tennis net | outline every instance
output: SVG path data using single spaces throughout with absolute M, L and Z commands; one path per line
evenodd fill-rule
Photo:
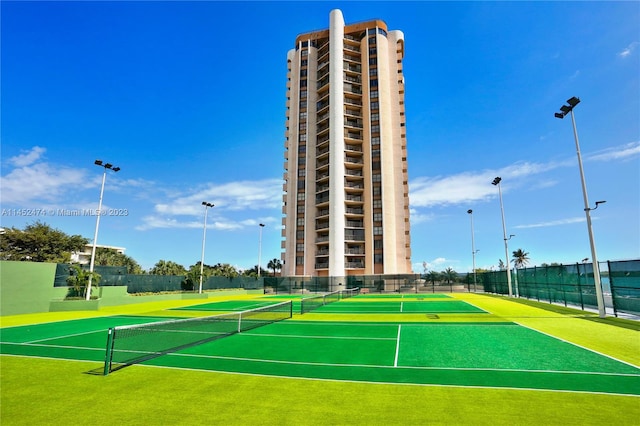
M 292 301 L 287 301 L 276 304 L 249 310 L 205 317 L 170 320 L 150 323 L 109 328 L 105 356 L 104 375 L 128 365 L 136 364 L 156 357 L 237 333 L 266 325 L 292 317 Z
M 360 288 L 352 288 L 333 292 L 322 295 L 314 296 L 306 298 L 301 299 L 301 314 L 309 312 L 327 304 L 339 301 L 339 300 L 355 296 L 355 295 L 359 294 Z
M 360 292 L 360 288 L 349 288 L 351 289 L 346 289 L 341 292 L 341 298 L 343 299 L 353 297 L 359 294 Z

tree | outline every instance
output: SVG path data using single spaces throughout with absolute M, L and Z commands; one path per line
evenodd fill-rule
M 88 242 L 87 239 L 79 235 L 68 235 L 58 229 L 54 229 L 44 223 L 37 221 L 26 226 L 23 231 L 14 227 L 6 229 L 0 240 L 0 260 L 26 261 L 60 263 L 66 263 L 70 262 L 72 252 L 81 251 Z
M 186 275 L 187 271 L 183 266 L 172 261 L 159 260 L 149 272 L 150 274 L 159 275 L 171 275 L 175 276 Z
M 433 271 L 429 271 L 426 275 L 426 279 L 433 285 L 435 285 L 435 282 L 439 280 L 440 278 L 440 273 L 432 270 Z
M 138 263 L 132 258 L 122 253 L 117 252 L 116 250 L 102 247 L 96 247 L 95 265 L 108 266 L 122 266 L 127 267 L 127 274 L 144 274 L 144 272 Z
M 514 251 L 513 251 L 512 255 L 513 257 L 512 262 L 514 263 L 514 267 L 517 269 L 521 268 L 525 266 L 529 263 L 529 256 L 528 258 L 529 253 L 522 250 L 522 249 L 518 249 Z
M 504 261 L 501 259 L 499 259 L 499 264 L 498 266 L 500 270 L 504 270 L 506 269 Z
M 458 275 L 456 271 L 455 271 L 450 267 L 448 267 L 445 271 L 441 272 L 442 276 L 446 279 L 447 283 L 448 284 L 449 284 L 453 281 L 455 281 Z
M 280 260 L 276 258 L 275 258 L 268 262 L 268 268 L 273 270 L 273 275 L 275 278 L 276 270 L 281 270 L 282 266 L 282 264 Z
M 100 274 L 83 269 L 78 265 L 72 265 L 70 271 L 70 275 L 67 279 L 67 283 L 73 288 L 69 292 L 69 297 L 86 297 L 86 290 L 90 277 L 92 282 L 92 289 L 97 288 L 101 278 Z

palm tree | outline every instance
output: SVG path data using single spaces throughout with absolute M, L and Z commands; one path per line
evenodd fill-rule
M 518 249 L 514 251 L 513 251 L 512 255 L 513 257 L 512 262 L 514 263 L 514 267 L 517 269 L 521 268 L 525 266 L 529 263 L 529 256 L 528 258 L 529 253 L 522 250 L 522 249 Z
M 456 272 L 450 267 L 449 266 L 446 270 L 441 273 L 443 277 L 447 280 L 447 284 L 449 284 L 457 278 L 457 272 Z
M 280 260 L 276 258 L 275 258 L 271 260 L 270 260 L 267 266 L 268 266 L 268 268 L 273 270 L 273 275 L 275 278 L 276 270 L 281 270 L 282 266 L 282 264 Z
M 505 270 L 506 268 L 503 260 L 501 259 L 499 259 L 499 264 L 498 266 L 500 270 Z

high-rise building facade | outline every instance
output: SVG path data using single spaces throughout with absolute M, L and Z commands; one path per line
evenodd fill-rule
M 320 276 L 343 277 L 350 275 L 398 274 L 411 273 L 411 258 L 406 135 L 405 125 L 403 61 L 404 51 L 404 34 L 399 31 L 389 31 L 384 21 L 376 20 L 346 25 L 340 10 L 330 12 L 330 28 L 298 35 L 294 49 L 288 52 L 287 112 L 284 173 L 282 270 L 283 276 Z

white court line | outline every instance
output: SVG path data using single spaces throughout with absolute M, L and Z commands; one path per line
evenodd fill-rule
M 400 342 L 401 326 L 403 325 L 399 324 L 398 327 L 398 331 L 396 341 L 396 348 L 394 362 L 394 367 L 397 367 L 398 363 L 399 349 Z

